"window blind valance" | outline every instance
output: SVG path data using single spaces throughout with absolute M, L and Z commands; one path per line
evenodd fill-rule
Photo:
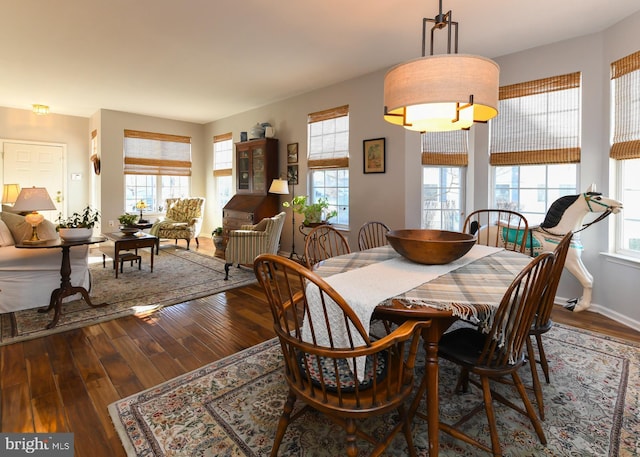
M 191 137 L 130 130 L 124 130 L 124 174 L 156 175 L 191 176 Z
M 490 164 L 496 166 L 506 166 L 563 163 L 579 163 L 581 154 L 580 140 L 581 86 L 581 72 L 570 73 L 501 87 L 499 93 L 499 116 L 491 120 Z
M 614 108 L 614 124 L 612 145 L 610 151 L 610 157 L 617 160 L 634 159 L 640 158 L 640 51 L 639 51 L 611 63 L 611 76 L 614 92 L 613 98 Z

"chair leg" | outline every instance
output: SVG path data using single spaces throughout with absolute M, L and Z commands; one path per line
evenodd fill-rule
M 229 270 L 232 264 L 230 263 L 225 263 L 225 276 L 224 280 L 228 280 L 229 272 Z
M 528 416 L 537 434 L 541 444 L 546 445 L 547 443 L 545 435 L 539 420 L 531 403 L 527 395 L 525 387 L 522 381 L 517 372 L 518 371 L 512 371 L 512 377 L 513 381 L 520 395 L 526 410 Z
M 415 457 L 417 456 L 413 440 L 411 424 L 411 421 L 407 413 L 406 409 L 402 404 L 399 408 L 400 419 L 404 422 L 403 429 L 407 443 L 410 457 Z
M 527 354 L 529 361 L 534 392 L 539 412 L 539 416 L 541 420 L 544 420 L 544 410 L 543 397 L 542 390 L 538 374 L 537 367 L 533 345 L 531 337 L 527 337 L 526 344 L 527 350 Z
M 190 240 L 191 239 L 187 239 L 186 241 L 187 247 L 186 249 L 189 250 Z
M 540 363 L 542 367 L 545 377 L 546 383 L 550 384 L 549 369 L 547 360 L 542 341 L 542 334 L 536 334 L 536 340 L 540 359 Z
M 196 246 L 199 247 L 199 241 L 197 237 L 195 238 L 196 244 Z
M 358 453 L 356 441 L 357 435 L 356 433 L 357 429 L 356 424 L 354 419 L 348 418 L 346 421 L 346 431 L 347 435 L 346 440 L 346 452 L 348 457 L 357 457 Z
M 498 435 L 496 422 L 495 411 L 493 407 L 493 402 L 489 382 L 489 378 L 485 376 L 481 376 L 481 380 L 483 393 L 483 399 L 485 406 L 486 413 L 489 426 L 493 453 L 494 456 L 502 456 L 501 448 Z
M 295 394 L 289 392 L 282 414 L 279 420 L 275 438 L 273 446 L 271 452 L 271 457 L 276 457 L 281 443 L 287 428 L 290 421 L 290 416 L 294 406 L 296 399 Z

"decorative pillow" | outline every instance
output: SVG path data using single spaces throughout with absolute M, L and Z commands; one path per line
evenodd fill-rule
M 355 391 L 355 379 L 353 374 L 346 359 L 342 359 L 320 358 L 320 368 L 319 366 L 317 356 L 309 354 L 298 354 L 298 361 L 301 374 L 311 380 L 314 385 L 318 387 L 322 387 L 321 380 L 324 379 L 325 386 L 328 391 L 337 391 L 338 380 L 337 382 L 334 366 L 334 361 L 337 361 L 341 391 L 346 392 L 351 392 Z M 373 385 L 374 375 L 378 383 L 382 381 L 386 375 L 387 369 L 387 352 L 377 353 L 378 361 L 376 374 L 373 371 L 373 356 L 367 356 L 366 359 L 364 379 L 359 383 L 359 390 L 367 389 Z M 306 357 L 310 372 L 308 377 L 304 361 Z M 319 369 L 322 369 L 322 378 L 320 376 Z
M 15 243 L 11 232 L 4 221 L 0 219 L 0 247 L 7 246 L 13 246 Z

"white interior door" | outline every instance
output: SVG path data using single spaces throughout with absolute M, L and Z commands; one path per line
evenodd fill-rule
M 60 145 L 51 145 L 15 142 L 4 142 L 3 177 L 3 183 L 17 183 L 22 187 L 45 187 L 56 207 L 56 211 L 46 211 L 40 212 L 50 221 L 55 222 L 60 212 L 64 213 L 64 147 Z

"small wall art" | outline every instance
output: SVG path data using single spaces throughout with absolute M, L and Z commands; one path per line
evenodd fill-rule
M 385 173 L 385 138 L 378 138 L 374 139 L 363 140 L 363 171 L 365 174 L 372 173 Z
M 288 184 L 293 185 L 298 185 L 298 166 L 297 164 L 295 165 L 288 165 L 287 168 L 287 176 Z
M 287 163 L 292 164 L 298 163 L 298 143 L 291 143 L 287 144 Z

